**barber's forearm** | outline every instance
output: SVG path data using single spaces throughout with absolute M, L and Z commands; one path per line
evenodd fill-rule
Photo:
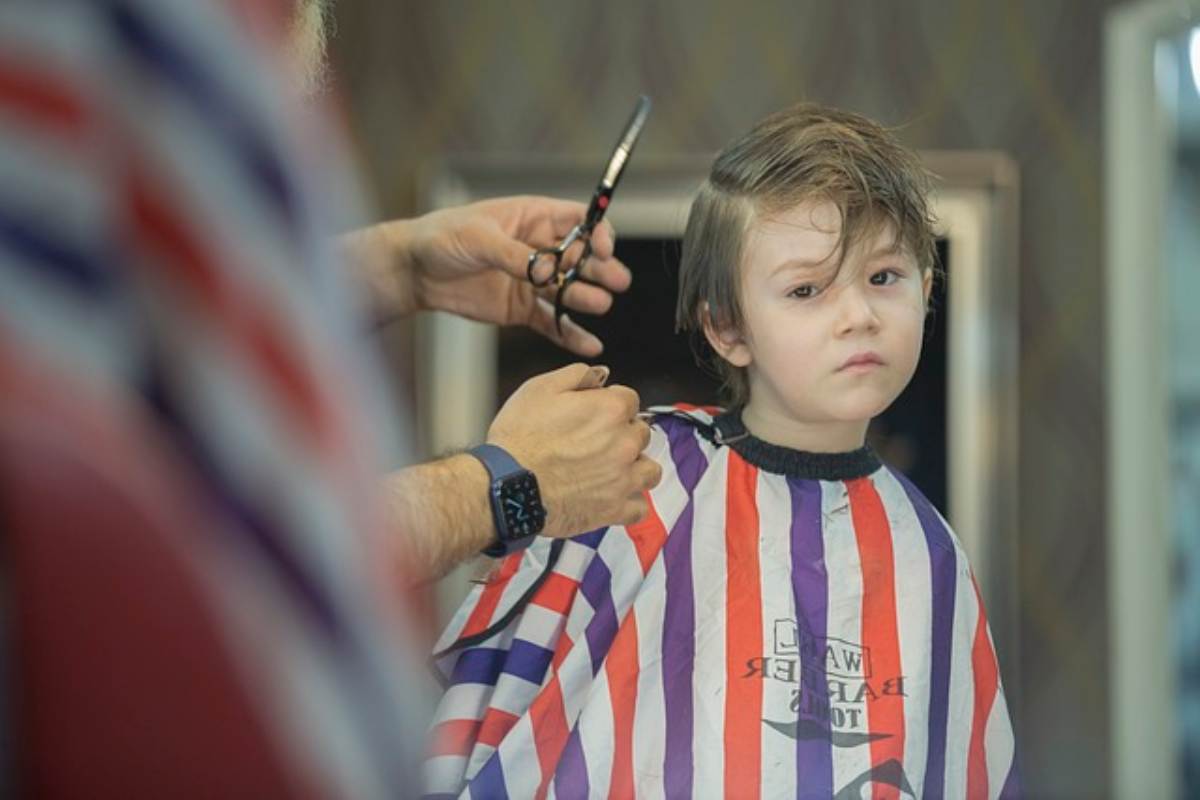
M 358 281 L 367 290 L 372 318 L 380 323 L 413 313 L 416 309 L 411 264 L 405 262 L 411 255 L 412 220 L 395 220 L 377 224 L 342 235 L 337 239 L 341 255 L 354 280 Z
M 397 471 L 383 479 L 384 503 L 388 528 L 397 538 L 406 570 L 420 581 L 440 578 L 456 566 L 494 541 L 494 523 L 488 501 L 488 475 L 482 464 L 473 456 L 463 454 Z

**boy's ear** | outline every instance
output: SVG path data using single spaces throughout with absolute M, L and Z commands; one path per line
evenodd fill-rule
M 723 359 L 736 367 L 743 368 L 749 366 L 752 361 L 752 356 L 749 348 L 741 332 L 730 326 L 718 327 L 714 322 L 706 302 L 701 312 L 704 334 L 711 347 Z
M 932 268 L 925 270 L 922 280 L 923 295 L 925 308 L 928 308 L 933 284 L 934 271 Z

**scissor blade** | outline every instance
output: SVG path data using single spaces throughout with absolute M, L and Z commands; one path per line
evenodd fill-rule
M 601 182 L 604 187 L 610 190 L 615 187 L 621 176 L 625 166 L 646 122 L 651 106 L 650 98 L 642 94 L 638 100 L 634 110 L 618 142 Z

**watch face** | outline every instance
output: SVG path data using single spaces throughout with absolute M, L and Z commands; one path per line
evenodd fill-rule
M 541 531 L 545 523 L 545 510 L 541 503 L 539 489 L 536 478 L 532 473 L 527 472 L 504 479 L 496 488 L 499 506 L 504 519 L 505 531 L 504 539 L 511 540 L 534 535 Z

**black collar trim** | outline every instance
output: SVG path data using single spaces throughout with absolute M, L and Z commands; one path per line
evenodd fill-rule
M 846 453 L 822 453 L 797 450 L 763 441 L 749 433 L 741 419 L 741 408 L 718 415 L 711 426 L 702 426 L 701 431 L 705 437 L 718 446 L 729 446 L 750 464 L 770 472 L 803 479 L 838 481 L 867 477 L 883 465 L 869 445 Z

